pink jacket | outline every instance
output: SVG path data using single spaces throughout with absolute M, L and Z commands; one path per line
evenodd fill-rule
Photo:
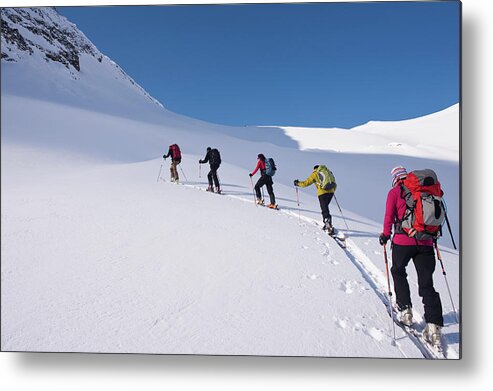
M 394 223 L 402 219 L 406 209 L 406 202 L 401 196 L 401 190 L 400 186 L 401 180 L 389 192 L 387 198 L 383 229 L 383 233 L 388 236 L 391 236 Z M 416 239 L 410 237 L 405 234 L 398 233 L 394 235 L 392 240 L 394 244 L 405 246 L 415 246 L 416 244 L 425 246 L 433 246 L 433 242 L 431 239 L 427 240 L 419 240 L 416 243 Z

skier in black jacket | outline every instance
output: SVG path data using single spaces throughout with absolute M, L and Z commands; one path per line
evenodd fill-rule
M 220 167 L 221 161 L 220 155 L 219 151 L 215 148 L 208 147 L 206 155 L 203 160 L 199 160 L 199 164 L 204 164 L 209 162 L 210 167 L 210 171 L 207 176 L 208 178 L 209 186 L 207 191 L 215 192 L 214 191 L 213 181 L 216 188 L 216 192 L 220 194 L 221 192 L 220 184 L 218 179 L 217 172 L 218 168 Z

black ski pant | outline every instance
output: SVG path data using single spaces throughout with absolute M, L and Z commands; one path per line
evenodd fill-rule
M 219 180 L 218 181 L 217 171 L 219 167 L 219 165 L 210 165 L 210 170 L 207 176 L 208 178 L 209 186 L 211 187 L 213 186 L 213 182 L 217 189 L 221 188 L 220 187 Z
M 392 264 L 391 271 L 393 278 L 397 304 L 400 309 L 412 306 L 411 301 L 409 285 L 407 278 L 406 267 L 412 258 L 417 273 L 418 281 L 418 290 L 424 306 L 424 315 L 426 323 L 433 323 L 443 327 L 443 318 L 441 301 L 438 292 L 435 291 L 433 284 L 433 275 L 436 264 L 435 254 L 432 246 L 405 246 L 392 244 Z
M 270 198 L 270 202 L 271 204 L 275 204 L 275 196 L 273 190 L 273 184 L 272 177 L 266 174 L 263 174 L 259 179 L 256 184 L 255 186 L 255 190 L 257 199 L 261 199 L 262 198 L 261 193 L 261 187 L 265 185 L 267 188 L 268 193 Z
M 324 224 L 326 220 L 328 220 L 330 225 L 332 225 L 332 218 L 329 209 L 329 205 L 334 195 L 334 193 L 327 193 L 323 194 L 318 196 L 318 197 L 322 213 Z

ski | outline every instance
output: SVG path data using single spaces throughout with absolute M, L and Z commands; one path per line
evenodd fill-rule
M 166 183 L 173 183 L 177 185 L 181 185 L 185 187 L 191 188 L 209 193 L 221 195 L 222 195 L 226 194 L 221 190 L 219 192 L 217 191 L 210 191 L 205 188 L 189 184 L 186 182 L 177 181 L 173 181 L 165 180 L 164 178 L 160 177 L 159 178 L 159 179 Z
M 162 177 L 159 177 L 159 181 L 160 180 L 166 183 L 171 183 L 179 185 L 182 185 L 182 183 L 178 181 L 171 180 L 167 180 Z
M 264 207 L 268 209 L 276 210 L 280 210 L 279 206 L 277 205 L 276 204 L 274 208 L 270 208 L 268 205 L 257 203 L 256 206 L 259 206 Z
M 421 332 L 417 330 L 414 326 L 408 326 L 398 321 L 396 309 L 392 307 L 392 318 L 395 324 L 404 331 L 413 342 L 418 348 L 426 359 L 446 359 L 444 352 L 443 345 L 439 347 L 433 345 L 424 338 Z M 386 311 L 389 312 L 388 306 Z
M 201 188 L 200 188 L 193 186 L 193 187 L 203 191 L 207 191 L 205 192 L 213 194 L 223 195 L 223 192 L 222 191 L 216 192 L 218 191 L 213 191 Z
M 446 359 L 443 348 L 443 345 L 437 346 L 433 345 L 428 341 L 424 338 L 422 333 L 412 326 L 407 326 L 399 323 L 408 335 L 413 335 L 422 345 L 429 352 L 433 359 Z
M 278 210 L 279 211 L 280 209 L 277 204 L 274 208 L 270 208 L 270 207 L 266 205 L 262 205 L 258 204 L 260 206 L 264 207 L 268 209 L 274 210 Z
M 333 229 L 332 233 L 328 233 L 329 236 L 334 239 L 334 240 L 340 247 L 344 249 L 347 247 L 346 242 L 346 236 L 341 232 L 333 228 Z

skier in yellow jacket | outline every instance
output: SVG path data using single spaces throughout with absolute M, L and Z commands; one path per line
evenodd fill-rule
M 324 225 L 324 229 L 331 235 L 334 231 L 332 224 L 332 218 L 329 209 L 329 205 L 333 197 L 337 187 L 334 176 L 330 170 L 325 165 L 314 165 L 313 171 L 309 177 L 304 181 L 295 180 L 293 185 L 304 188 L 315 183 L 317 189 L 317 193 L 322 213 Z

